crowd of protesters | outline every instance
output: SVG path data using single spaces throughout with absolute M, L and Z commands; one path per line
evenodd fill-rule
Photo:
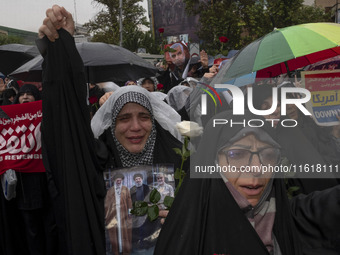
M 273 100 L 272 88 L 277 88 L 279 94 L 282 88 L 300 86 L 289 78 L 270 79 L 245 85 L 242 89 L 246 98 L 246 87 L 253 87 L 253 104 L 256 109 L 265 110 L 272 108 L 273 102 L 278 104 L 275 111 L 262 119 L 276 120 L 272 126 L 254 127 L 230 127 L 226 125 L 213 129 L 211 117 L 221 118 L 232 117 L 233 99 L 231 94 L 225 91 L 218 94 L 222 106 L 208 103 L 208 114 L 202 115 L 201 95 L 219 71 L 231 58 L 221 56 L 210 63 L 207 53 L 202 49 L 199 56 L 191 57 L 186 43 L 178 42 L 169 45 L 157 75 L 126 81 L 122 87 L 115 85 L 107 93 L 102 84 L 86 83 L 82 61 L 75 47 L 73 38 L 74 26 L 72 15 L 62 7 L 54 6 L 46 11 L 46 17 L 39 30 L 40 50 L 45 59 L 43 82 L 41 87 L 0 74 L 0 106 L 30 103 L 41 99 L 43 115 L 41 145 L 45 172 L 31 172 L 17 171 L 16 197 L 7 201 L 1 191 L 0 230 L 0 253 L 8 255 L 25 254 L 31 255 L 74 254 L 241 254 L 340 254 L 340 187 L 336 174 L 328 173 L 322 178 L 309 178 L 298 174 L 291 178 L 266 175 L 256 172 L 238 175 L 222 174 L 214 178 L 190 179 L 192 165 L 215 164 L 241 167 L 240 163 L 250 166 L 283 164 L 283 159 L 294 165 L 324 165 L 338 167 L 340 162 L 340 125 L 325 127 L 318 126 L 311 117 L 303 115 L 295 105 L 288 105 L 287 116 L 281 116 L 280 103 Z M 146 235 L 147 224 L 133 232 L 117 230 L 117 226 L 132 224 L 130 212 L 135 201 L 147 199 L 151 190 L 143 181 L 143 175 L 134 175 L 135 186 L 130 190 L 121 184 L 125 177 L 118 173 L 113 180 L 118 183 L 111 188 L 107 197 L 102 171 L 109 168 L 115 169 L 172 162 L 175 169 L 180 168 L 186 172 L 186 177 L 170 211 L 160 204 L 159 218 L 166 218 L 161 233 Z M 194 120 L 206 130 L 203 136 L 191 140 L 192 160 L 182 161 L 182 157 L 172 148 L 183 148 L 184 138 L 176 127 L 177 122 Z M 287 118 L 296 120 L 299 125 L 290 129 L 285 128 L 280 121 Z M 1 149 L 15 147 L 19 141 L 0 141 Z M 167 192 L 174 196 L 173 187 L 164 182 L 164 173 L 158 173 Z M 109 236 L 111 245 L 108 251 L 105 246 L 105 230 Z M 145 249 L 140 249 L 131 241 L 143 243 Z M 290 93 L 289 98 L 301 98 L 299 93 Z M 134 233 L 142 233 L 145 240 L 139 240 Z M 247 112 L 244 117 L 248 120 L 254 117 Z M 110 200 L 119 205 L 115 206 L 109 205 Z M 6 118 L 6 107 L 1 118 Z

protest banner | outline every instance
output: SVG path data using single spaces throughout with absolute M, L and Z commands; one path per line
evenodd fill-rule
M 0 119 L 0 175 L 4 173 L 7 169 L 12 169 L 19 172 L 24 172 L 28 173 L 33 172 L 46 172 L 42 162 L 41 143 L 41 131 L 40 129 L 42 117 L 42 101 L 36 101 L 36 102 L 21 104 L 1 106 L 2 110 L 6 113 L 9 118 L 4 117 Z
M 301 72 L 301 75 L 303 86 L 311 92 L 311 99 L 306 105 L 308 109 L 312 115 L 316 123 L 321 126 L 331 126 L 340 124 L 337 118 L 337 115 L 340 115 L 340 70 L 322 70 L 318 71 L 307 71 Z

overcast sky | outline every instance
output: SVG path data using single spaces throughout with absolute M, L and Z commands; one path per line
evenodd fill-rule
M 40 25 L 41 25 L 44 18 L 46 9 L 51 7 L 55 4 L 57 4 L 65 7 L 73 16 L 75 19 L 75 6 L 76 6 L 77 22 L 78 23 L 82 24 L 92 19 L 101 8 L 98 6 L 91 0 L 75 0 L 76 5 L 74 6 L 74 0 L 0 0 L 1 11 L 0 18 L 0 25 L 13 28 L 37 32 Z M 146 4 L 143 4 L 144 9 L 148 9 Z

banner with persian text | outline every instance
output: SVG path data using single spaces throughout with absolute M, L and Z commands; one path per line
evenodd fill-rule
M 302 80 L 306 89 L 308 89 L 311 93 L 311 98 L 307 105 L 308 110 L 311 112 L 316 123 L 321 126 L 329 126 L 338 125 L 339 122 L 336 115 L 340 115 L 340 70 L 321 70 L 319 71 L 309 71 L 301 72 Z
M 0 118 L 0 175 L 9 169 L 21 172 L 46 172 L 42 162 L 41 143 L 41 135 L 42 105 L 42 101 L 37 101 L 35 102 L 15 105 L 1 106 L 1 109 L 6 113 L 9 118 L 4 117 Z

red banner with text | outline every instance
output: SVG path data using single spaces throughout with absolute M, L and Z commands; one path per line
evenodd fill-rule
M 42 162 L 41 143 L 41 135 L 42 105 L 42 101 L 37 101 L 35 102 L 15 105 L 1 106 L 1 109 L 6 113 L 9 118 L 0 118 L 0 175 L 4 173 L 6 170 L 11 169 L 21 172 L 46 172 Z

